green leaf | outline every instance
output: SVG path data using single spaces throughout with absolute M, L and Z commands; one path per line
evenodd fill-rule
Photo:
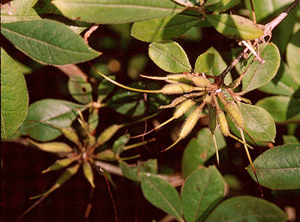
M 208 0 L 204 3 L 203 7 L 205 8 L 211 6 L 218 5 L 216 4 L 220 3 L 221 0 Z
M 116 140 L 115 140 L 113 144 L 112 149 L 114 152 L 114 153 L 118 154 L 122 152 L 125 145 L 129 142 L 130 139 L 130 135 L 128 134 L 126 134 L 120 137 Z
M 37 0 L 13 0 L 15 1 L 10 1 L 5 4 L 1 5 L 1 24 L 6 23 L 21 21 L 28 20 L 36 20 L 41 19 L 39 15 L 37 13 L 32 7 L 39 1 Z
M 138 92 L 130 92 L 127 90 L 123 89 L 119 89 L 112 97 L 107 104 L 107 107 L 109 107 L 122 114 L 126 115 L 135 116 L 139 116 L 144 114 L 146 109 L 145 99 L 143 94 Z M 148 94 L 148 101 L 147 108 L 149 113 L 155 112 L 159 106 L 167 104 L 169 101 L 168 97 L 162 94 Z M 142 89 L 145 88 L 141 83 L 135 83 L 131 85 L 130 86 L 130 87 Z M 155 86 L 150 84 L 146 87 L 149 89 L 157 89 L 157 87 L 152 87 Z
M 279 68 L 280 64 L 280 54 L 278 49 L 275 44 L 271 43 L 265 43 L 267 44 L 263 45 L 263 49 L 260 53 L 261 58 L 265 61 L 262 65 L 258 60 L 253 61 L 255 57 L 256 56 L 250 55 L 252 56 L 248 59 L 247 64 L 251 64 L 251 65 L 244 76 L 242 80 L 243 87 L 242 85 L 243 94 L 258 88 L 270 82 L 275 76 Z M 248 67 L 248 65 L 244 68 Z
M 142 173 L 140 174 L 141 182 L 141 186 L 144 197 L 152 204 L 157 207 L 169 214 L 170 214 L 175 217 L 178 221 L 183 221 L 181 214 L 181 203 L 179 195 L 177 191 L 174 187 L 170 185 L 168 181 L 165 180 L 158 176 L 148 173 Z
M 212 167 L 199 169 L 193 172 L 187 179 L 184 184 L 183 189 L 181 194 L 183 211 L 184 217 L 187 222 L 202 221 L 206 218 L 211 210 L 215 208 L 217 204 L 221 201 L 225 192 L 225 183 L 222 176 L 215 166 L 210 166 Z
M 205 16 L 209 23 L 220 33 L 229 38 L 231 38 L 241 40 L 253 40 L 262 36 L 263 36 L 263 32 L 259 25 L 256 24 L 252 21 L 246 18 L 236 15 L 225 14 L 222 14 L 218 15 L 207 15 Z
M 198 169 L 199 166 L 204 165 L 205 162 L 214 155 L 215 155 L 215 149 L 213 139 L 211 132 L 208 128 L 202 128 L 198 133 L 197 138 L 193 138 L 189 143 L 184 151 L 182 163 L 182 169 L 183 177 L 188 177 L 194 170 Z M 223 149 L 226 145 L 225 139 L 219 129 L 217 128 L 215 131 L 215 135 L 216 137 L 218 150 L 219 150 Z
M 69 127 L 76 118 L 77 114 L 76 108 L 80 109 L 84 107 L 84 106 L 70 102 L 61 100 L 50 99 L 38 100 L 40 101 L 35 102 L 29 106 L 28 113 L 26 118 L 19 131 L 24 135 L 28 135 L 36 140 L 43 141 L 47 141 L 52 140 L 56 138 L 62 134 L 60 129 Z
M 92 132 L 96 129 L 99 123 L 99 109 L 95 109 L 89 114 L 88 121 L 89 131 Z
M 288 44 L 286 50 L 287 50 L 286 55 L 287 62 L 293 75 L 298 84 L 300 84 L 300 50 L 299 52 L 300 45 L 299 41 L 300 37 L 300 30 L 292 37 L 291 41 Z
M 204 53 L 198 56 L 197 61 L 196 59 L 195 65 L 194 72 L 203 73 L 205 73 L 209 71 L 213 67 L 214 63 L 214 54 L 207 52 Z
M 293 144 L 278 146 L 268 150 L 258 157 L 256 159 L 253 163 L 260 183 L 263 186 L 273 189 L 299 189 L 300 187 L 300 143 L 296 143 L 298 144 Z M 253 174 L 251 166 L 248 166 L 247 171 L 255 181 L 255 177 Z
M 283 140 L 285 145 L 290 144 L 300 143 L 299 142 L 299 141 L 296 136 L 292 135 L 283 135 Z
M 169 41 L 171 42 L 161 43 L 154 43 L 150 44 L 149 49 L 149 55 L 150 57 L 156 65 L 167 72 L 176 73 L 187 72 L 191 72 L 192 69 L 187 56 L 185 52 L 179 44 L 175 42 Z
M 259 90 L 270 94 L 292 96 L 300 87 L 299 83 L 296 82 L 289 68 L 285 63 L 281 63 L 281 65 L 276 76 L 267 84 L 259 88 Z
M 98 101 L 101 102 L 112 92 L 114 88 L 114 84 L 112 84 L 112 83 L 105 79 L 103 79 L 100 83 L 98 87 Z M 109 78 L 115 80 L 115 76 L 109 76 Z
M 73 98 L 77 101 L 81 103 L 86 104 L 92 102 L 92 87 L 90 83 L 85 79 L 83 77 L 77 76 L 72 76 L 69 78 L 68 85 L 68 89 Z
M 232 8 L 240 2 L 242 0 L 221 0 L 218 4 L 207 7 L 206 6 L 206 10 L 211 11 L 209 12 L 217 13 L 225 11 L 227 11 L 227 10 Z
M 127 178 L 133 181 L 137 181 L 139 180 L 138 175 L 141 172 L 155 174 L 157 174 L 158 168 L 158 166 L 157 159 L 150 159 L 146 161 L 138 161 L 136 165 L 130 165 L 123 161 L 121 161 L 119 162 L 119 166 L 122 171 L 123 175 Z
M 241 112 L 244 119 L 244 128 L 249 135 L 255 140 L 260 141 L 269 141 L 274 142 L 274 141 L 276 134 L 276 129 L 274 121 L 271 115 L 264 109 L 260 107 L 243 103 L 240 104 L 241 110 Z
M 152 1 L 144 0 L 96 0 L 98 1 L 90 0 L 85 0 L 84 2 L 80 0 L 55 0 L 52 2 L 63 14 L 63 15 L 73 20 L 85 21 L 87 22 L 105 24 L 124 23 L 128 23 L 163 17 L 170 15 L 175 14 L 182 12 L 185 8 L 178 5 L 171 1 L 167 0 L 150 0 Z
M 269 112 L 273 118 L 275 122 L 280 123 L 286 123 L 296 121 L 300 121 L 300 103 L 299 98 L 296 98 L 284 96 L 274 96 L 270 97 L 267 97 L 258 101 L 256 105 L 263 108 Z
M 27 114 L 28 106 L 28 96 L 26 84 L 23 74 L 18 70 L 18 66 L 10 56 L 1 47 L 1 138 L 7 138 L 16 132 L 24 120 Z
M 176 15 L 171 15 L 166 17 L 134 23 L 132 27 L 131 34 L 136 39 L 147 42 L 156 42 L 170 40 L 177 38 L 193 27 L 198 25 L 202 21 L 197 17 L 187 15 L 180 14 Z
M 240 197 L 235 197 L 227 200 L 221 203 L 209 216 L 205 222 L 217 222 L 215 221 L 222 222 L 229 221 L 242 222 L 246 221 L 265 222 L 279 222 L 286 221 L 287 216 L 279 207 L 272 203 L 260 198 L 248 196 L 238 196 Z
M 70 64 L 82 62 L 90 60 L 100 55 L 100 53 L 90 48 L 79 35 L 75 33 L 67 26 L 61 23 L 51 20 L 44 19 L 42 20 L 20 21 L 18 22 L 2 24 L 1 29 L 1 33 L 9 40 L 20 50 L 35 60 L 42 63 L 56 65 Z

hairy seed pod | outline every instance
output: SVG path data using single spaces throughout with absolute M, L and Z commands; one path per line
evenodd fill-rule
M 108 127 L 101 133 L 97 139 L 97 144 L 102 145 L 106 142 L 113 137 L 113 136 L 120 128 L 124 126 L 125 125 L 120 125 L 114 124 Z
M 75 165 L 68 168 L 67 169 L 67 170 L 63 172 L 63 173 L 58 179 L 53 187 L 59 188 L 57 187 L 59 187 L 68 180 L 74 175 L 76 174 L 80 166 L 79 162 L 78 164 Z
M 31 143 L 37 147 L 41 150 L 46 152 L 57 153 L 69 153 L 73 151 L 73 150 L 70 146 L 65 143 L 61 142 L 57 142 L 39 143 L 34 141 L 28 138 L 27 140 Z
M 96 154 L 95 157 L 96 158 L 100 160 L 109 161 L 115 161 L 116 159 L 115 154 L 111 149 L 107 149 L 107 150 L 102 151 Z
M 180 104 L 175 111 L 173 117 L 176 119 L 180 118 L 185 113 L 194 105 L 195 105 L 195 102 L 191 99 L 189 99 L 185 101 Z
M 239 107 L 233 100 L 233 102 L 229 102 L 225 105 L 225 109 L 228 114 L 232 119 L 237 127 L 243 129 L 244 127 L 244 120 Z
M 215 107 L 211 105 L 210 104 L 208 108 L 209 114 L 209 127 L 211 132 L 213 133 L 215 131 L 216 125 L 216 107 Z
M 85 177 L 91 185 L 94 189 L 95 188 L 94 179 L 94 177 L 91 165 L 89 162 L 84 162 L 83 165 L 83 172 Z
M 41 172 L 44 173 L 51 171 L 55 171 L 63 168 L 68 166 L 69 165 L 74 161 L 77 159 L 74 158 L 66 158 L 58 160 L 57 161 L 46 169 Z
M 164 106 L 160 106 L 159 109 L 172 108 L 178 105 L 183 102 L 189 98 L 194 98 L 202 96 L 206 93 L 204 92 L 196 92 L 187 94 L 184 95 L 176 98 L 169 104 Z
M 195 87 L 194 86 L 182 83 L 176 83 L 172 84 L 169 84 L 164 86 L 161 90 L 162 93 L 165 94 L 179 94 L 188 93 L 194 91 L 199 91 L 199 88 Z
M 224 112 L 222 112 L 224 111 L 220 109 L 218 110 L 217 111 L 217 121 L 220 129 L 223 134 L 223 135 L 227 137 L 229 134 L 230 136 L 230 132 L 227 120 Z
M 182 127 L 179 136 L 179 138 L 183 139 L 184 138 L 190 133 L 195 126 L 202 112 L 202 110 L 203 106 L 201 105 L 197 107 L 196 107 L 190 114 L 187 118 Z
M 191 76 L 187 74 L 171 74 L 166 76 L 166 80 L 165 81 L 169 83 L 179 83 L 192 84 Z
M 194 85 L 198 87 L 205 88 L 209 88 L 211 84 L 209 80 L 206 77 L 202 76 L 195 76 L 197 77 L 192 77 L 191 79 Z
M 80 145 L 80 141 L 78 135 L 76 133 L 75 129 L 71 127 L 67 127 L 69 128 L 62 128 L 60 129 L 64 136 L 69 140 L 77 145 Z

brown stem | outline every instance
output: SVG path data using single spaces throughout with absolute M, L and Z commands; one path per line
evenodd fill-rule
M 86 81 L 88 78 L 88 77 L 77 65 L 73 64 L 68 64 L 66 65 L 57 65 L 56 67 L 59 69 L 69 77 L 74 76 L 79 76 L 85 79 Z

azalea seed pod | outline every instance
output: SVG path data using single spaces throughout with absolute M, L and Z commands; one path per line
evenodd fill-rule
M 201 105 L 195 108 L 190 114 L 187 118 L 181 129 L 179 136 L 179 138 L 183 139 L 184 138 L 190 133 L 195 126 L 202 112 L 203 104 L 201 104 Z
M 69 127 L 67 128 L 62 128 L 60 129 L 64 136 L 69 140 L 79 146 L 80 146 L 80 141 L 78 135 L 77 135 L 75 130 L 73 129 L 75 128 Z
M 193 92 L 195 93 L 184 94 L 186 95 L 175 98 L 170 104 L 164 106 L 160 106 L 159 109 L 172 108 L 178 105 L 183 102 L 189 98 L 194 98 L 202 96 L 206 93 L 204 92 Z
M 211 84 L 209 80 L 206 77 L 202 76 L 195 76 L 197 77 L 192 77 L 191 79 L 194 85 L 196 85 L 198 87 L 205 88 L 209 88 Z
M 180 118 L 183 115 L 194 105 L 195 105 L 195 102 L 191 99 L 189 99 L 185 101 L 180 104 L 175 111 L 173 117 L 176 119 Z
M 217 111 L 217 121 L 220 129 L 223 134 L 223 135 L 227 137 L 229 134 L 230 136 L 230 132 L 227 120 L 224 112 L 222 112 L 224 111 L 220 109 L 218 110 Z
M 76 174 L 80 166 L 80 165 L 78 162 L 77 164 L 68 168 L 67 169 L 67 170 L 63 172 L 63 173 L 58 179 L 53 187 L 57 188 L 59 187 L 68 180 L 74 175 Z
M 166 85 L 161 89 L 161 93 L 166 94 L 179 94 L 188 93 L 190 92 L 199 90 L 199 88 L 193 86 L 188 84 L 180 83 L 173 83 L 175 84 L 170 84 Z
M 83 167 L 83 172 L 85 177 L 91 185 L 94 189 L 95 187 L 94 180 L 94 176 L 92 168 L 90 163 L 88 162 L 84 162 Z
M 149 79 L 158 80 L 163 80 L 169 83 L 183 83 L 190 84 L 193 82 L 188 78 L 192 76 L 191 75 L 185 74 L 170 74 L 164 77 L 150 76 L 140 75 L 141 77 Z
M 59 142 L 39 143 L 32 140 L 28 138 L 27 140 L 31 143 L 37 147 L 41 150 L 46 152 L 57 153 L 69 153 L 73 151 L 73 150 L 70 146 L 65 143 Z
M 215 107 L 211 105 L 210 104 L 208 108 L 209 116 L 209 128 L 212 133 L 215 131 L 216 125 L 216 107 Z
M 96 154 L 95 157 L 96 158 L 100 160 L 109 161 L 115 161 L 116 159 L 115 153 L 110 149 L 108 149 L 103 151 L 102 151 Z
M 123 125 L 114 124 L 108 127 L 101 133 L 97 139 L 97 144 L 102 145 L 106 142 L 113 137 L 113 136 L 119 129 L 123 127 Z
M 44 173 L 51 171 L 55 171 L 63 168 L 66 167 L 76 160 L 76 158 L 65 158 L 63 159 L 57 160 L 57 161 L 46 169 L 41 172 Z
M 225 105 L 225 109 L 228 114 L 232 119 L 237 127 L 243 129 L 244 127 L 244 120 L 242 114 L 238 105 L 233 101 L 234 102 L 229 102 Z

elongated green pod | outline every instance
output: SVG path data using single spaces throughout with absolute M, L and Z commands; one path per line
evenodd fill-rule
M 172 94 L 178 94 L 189 93 L 193 91 L 198 91 L 201 89 L 199 88 L 188 84 L 180 83 L 176 83 L 172 84 L 168 84 L 164 86 L 161 90 L 162 93 L 165 94 L 171 95 Z
M 107 149 L 107 150 L 102 151 L 96 154 L 95 157 L 96 158 L 100 160 L 109 161 L 113 161 L 117 160 L 115 154 L 111 149 Z
M 197 77 L 192 77 L 191 79 L 194 85 L 198 87 L 205 88 L 205 89 L 209 88 L 211 84 L 209 80 L 206 77 L 202 76 L 195 76 Z
M 60 142 L 56 142 L 40 143 L 34 141 L 28 138 L 26 139 L 32 144 L 39 148 L 41 150 L 46 152 L 57 153 L 69 153 L 73 151 L 73 150 L 70 146 L 65 143 Z
M 223 111 L 224 110 L 218 109 L 217 112 L 217 121 L 220 129 L 223 134 L 223 135 L 227 137 L 227 136 L 231 134 L 230 133 L 229 127 L 225 114 Z
M 94 176 L 91 164 L 88 162 L 84 162 L 83 165 L 83 172 L 85 177 L 91 185 L 94 189 L 95 187 L 94 180 Z
M 169 104 L 164 106 L 160 106 L 159 109 L 172 108 L 178 105 L 186 100 L 190 98 L 196 98 L 204 95 L 206 93 L 204 92 L 196 92 L 187 94 L 184 95 L 176 98 Z
M 176 119 L 180 118 L 183 115 L 194 105 L 195 105 L 195 102 L 191 99 L 187 99 L 187 100 L 181 103 L 177 108 L 174 113 L 173 117 Z
M 63 173 L 58 179 L 53 187 L 57 188 L 59 187 L 68 180 L 74 175 L 76 174 L 80 166 L 80 165 L 78 162 L 77 164 L 68 168 L 67 169 L 67 170 L 63 172 Z
M 237 127 L 238 128 L 243 129 L 244 127 L 244 120 L 241 112 L 239 106 L 235 103 L 237 102 L 231 101 L 233 102 L 229 102 L 225 105 L 225 109 L 228 114 L 231 118 Z
M 106 142 L 113 137 L 113 136 L 119 129 L 123 127 L 123 125 L 114 124 L 108 127 L 98 136 L 97 140 L 97 144 L 102 145 Z
M 63 168 L 66 167 L 76 160 L 76 158 L 65 158 L 63 159 L 57 160 L 57 161 L 46 169 L 41 172 L 44 173 L 51 171 L 55 171 Z
M 208 106 L 209 116 L 209 128 L 212 133 L 215 131 L 216 125 L 216 107 L 215 107 L 211 105 Z
M 202 112 L 203 105 L 201 103 L 201 105 L 195 108 L 187 118 L 183 125 L 179 134 L 179 138 L 183 139 L 184 138 L 190 133 L 195 126 Z
M 69 127 L 67 128 L 62 128 L 60 129 L 64 136 L 69 140 L 79 146 L 80 145 L 80 141 L 78 135 L 77 135 L 75 130 L 73 129 L 75 128 Z

